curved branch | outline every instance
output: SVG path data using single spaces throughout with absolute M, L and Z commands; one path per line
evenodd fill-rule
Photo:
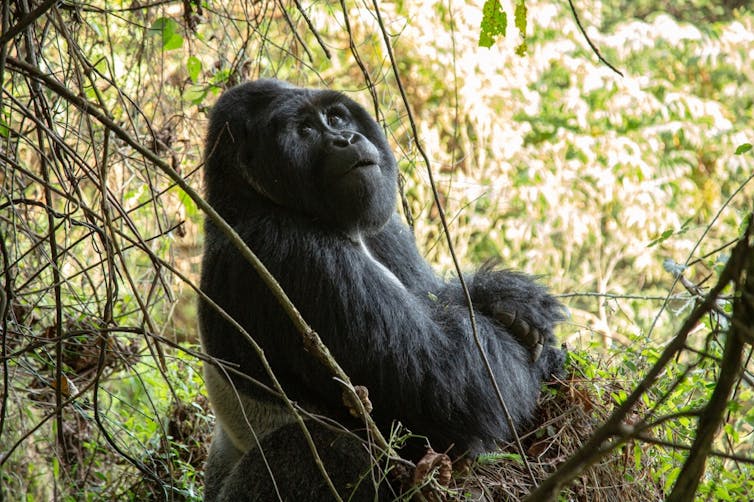
M 588 44 L 592 50 L 596 55 L 601 62 L 607 66 L 613 71 L 622 77 L 624 77 L 623 73 L 615 67 L 602 56 L 598 48 L 594 45 L 589 37 L 586 33 L 582 25 L 579 17 L 573 4 L 572 0 L 568 0 L 570 8 L 575 20 L 578 27 L 580 31 L 586 40 Z
M 59 0 L 45 0 L 45 1 L 27 14 L 15 25 L 9 28 L 7 32 L 0 35 L 0 45 L 4 45 L 15 37 L 49 10 Z
M 710 453 L 714 438 L 722 422 L 731 393 L 741 373 L 745 338 L 738 323 L 732 323 L 731 328 L 726 337 L 718 381 L 708 403 L 699 417 L 697 432 L 688 457 L 667 500 L 669 502 L 680 502 L 693 499 L 705 467 L 707 457 Z M 733 306 L 733 318 L 739 320 L 741 326 L 751 326 L 754 322 L 754 307 L 749 305 L 745 297 L 747 293 L 754 292 L 754 217 L 751 217 L 745 233 L 734 250 L 728 265 L 735 267 L 735 281 L 738 294 Z

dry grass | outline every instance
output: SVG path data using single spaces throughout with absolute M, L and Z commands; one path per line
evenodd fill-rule
M 535 479 L 540 481 L 552 474 L 558 465 L 576 452 L 608 415 L 614 404 L 609 396 L 621 386 L 610 380 L 587 380 L 572 373 L 569 377 L 551 386 L 550 391 L 543 394 L 538 414 L 535 418 L 536 428 L 522 436 L 522 444 L 527 455 L 527 460 Z M 628 444 L 612 452 L 595 464 L 588 467 L 561 495 L 567 500 L 597 502 L 625 501 L 630 502 L 643 502 L 663 499 L 663 493 L 650 474 L 655 465 L 646 461 L 636 464 L 634 448 L 648 448 L 640 444 Z M 492 454 L 490 460 L 474 464 L 469 473 L 455 480 L 457 493 L 451 500 L 515 501 L 524 498 L 533 488 L 532 477 L 512 444 L 501 451 L 497 459 Z M 600 393 L 594 391 L 597 387 L 601 388 Z M 640 458 L 648 459 L 646 453 Z

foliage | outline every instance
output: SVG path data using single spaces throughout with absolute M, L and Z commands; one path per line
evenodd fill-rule
M 248 78 L 273 75 L 300 84 L 340 88 L 373 110 L 394 145 L 405 178 L 402 207 L 430 261 L 450 272 L 452 265 L 417 143 L 429 153 L 443 206 L 450 218 L 451 243 L 468 267 L 496 257 L 507 266 L 541 275 L 568 304 L 573 317 L 560 334 L 599 399 L 620 405 L 726 265 L 733 241 L 741 234 L 753 201 L 754 14 L 736 9 L 737 1 L 686 0 L 668 7 L 645 1 L 606 0 L 574 4 L 593 44 L 627 76 L 620 78 L 598 62 L 576 27 L 566 2 L 519 1 L 496 3 L 494 17 L 473 3 L 419 1 L 380 4 L 380 12 L 400 75 L 393 75 L 374 6 L 321 3 L 284 7 L 278 2 L 190 2 L 124 6 L 120 2 L 56 3 L 24 28 L 26 2 L 3 2 L 0 62 L 0 198 L 1 283 L 10 301 L 2 326 L 3 401 L 0 428 L 2 490 L 12 500 L 201 499 L 203 457 L 212 419 L 202 392 L 193 292 L 201 251 L 201 212 L 153 161 L 162 160 L 198 189 L 206 112 L 222 89 Z M 642 419 L 662 419 L 631 453 L 665 493 L 673 486 L 697 427 L 695 411 L 708 402 L 718 377 L 733 296 L 730 287 L 688 340 L 688 346 L 642 399 Z M 745 498 L 752 489 L 752 364 L 748 359 L 698 492 L 701 497 L 724 501 Z M 414 139 L 398 88 L 399 76 L 419 132 Z M 91 113 L 100 112 L 124 133 L 105 127 Z M 67 98 L 42 78 L 52 78 L 71 93 Z M 507 13 L 513 14 L 517 33 L 506 33 Z M 88 109 L 73 107 L 74 99 L 87 99 Z

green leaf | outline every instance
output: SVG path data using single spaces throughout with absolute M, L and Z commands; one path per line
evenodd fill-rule
M 161 36 L 162 40 L 162 48 L 166 51 L 176 49 L 182 47 L 183 43 L 183 37 L 178 32 L 180 28 L 177 22 L 170 18 L 166 17 L 162 17 L 155 21 L 150 28 L 152 34 Z
M 492 46 L 497 36 L 505 36 L 507 27 L 507 14 L 504 12 L 499 0 L 486 0 L 483 9 L 483 16 L 480 31 L 479 46 L 488 48 Z
M 186 216 L 192 219 L 197 216 L 199 212 L 195 202 L 186 193 L 181 191 L 181 193 L 179 197 L 182 204 L 186 212 Z
M 211 80 L 212 84 L 221 84 L 227 82 L 230 76 L 230 70 L 226 69 L 221 69 L 216 72 Z
M 744 154 L 752 149 L 752 144 L 748 143 L 745 143 L 738 146 L 735 151 L 735 154 L 738 155 Z
M 660 236 L 656 238 L 647 245 L 647 247 L 652 247 L 663 242 L 669 238 L 674 234 L 674 230 L 670 229 L 663 231 L 661 235 Z
M 181 47 L 183 43 L 183 37 L 175 33 L 169 40 L 164 42 L 163 47 L 165 51 L 176 49 Z
M 523 462 L 521 456 L 517 454 L 512 453 L 494 452 L 489 453 L 485 453 L 481 454 L 477 457 L 477 462 L 481 465 L 488 465 L 502 460 L 505 461 L 512 461 L 517 463 L 523 466 Z
M 99 54 L 93 58 L 94 62 L 94 66 L 96 70 L 97 70 L 101 73 L 106 74 L 108 73 L 108 66 L 106 56 Z
M 519 0 L 516 4 L 514 12 L 514 23 L 524 39 L 526 37 L 527 21 L 527 8 L 524 0 Z
M 527 23 L 527 8 L 525 4 L 525 0 L 519 0 L 516 4 L 514 12 L 514 23 L 518 30 L 522 38 L 522 42 L 516 47 L 515 52 L 519 57 L 523 57 L 527 51 L 526 35 Z
M 187 71 L 191 80 L 195 83 L 197 82 L 202 70 L 202 65 L 198 58 L 192 55 L 188 59 L 186 65 Z
M 202 103 L 206 97 L 209 89 L 207 87 L 198 85 L 189 85 L 184 91 L 183 95 L 184 99 L 185 99 L 193 104 L 198 105 Z

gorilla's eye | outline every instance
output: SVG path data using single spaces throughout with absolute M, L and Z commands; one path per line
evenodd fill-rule
M 348 122 L 348 114 L 347 110 L 343 107 L 338 106 L 329 109 L 326 113 L 326 119 L 328 126 L 337 128 L 345 126 Z
M 297 125 L 297 131 L 300 136 L 308 136 L 314 133 L 314 127 L 308 122 L 303 122 Z

